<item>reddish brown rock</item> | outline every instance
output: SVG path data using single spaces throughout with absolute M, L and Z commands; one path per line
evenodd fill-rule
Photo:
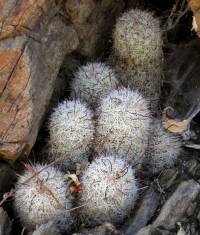
M 0 0 L 0 6 L 3 6 L 0 10 L 1 20 L 4 16 L 9 15 L 5 25 L 0 36 L 1 40 L 0 47 L 0 138 L 0 155 L 7 159 L 14 160 L 18 158 L 21 154 L 28 155 L 36 139 L 43 115 L 48 105 L 54 88 L 54 84 L 61 64 L 66 54 L 70 53 L 78 47 L 78 38 L 76 33 L 72 26 L 67 26 L 56 14 L 58 10 L 52 1 L 47 1 L 49 5 L 45 5 L 44 1 L 36 1 L 39 5 L 32 7 L 33 1 L 17 1 L 15 11 L 13 8 L 15 3 L 11 0 L 3 2 Z M 21 14 L 21 22 L 24 27 L 29 25 L 32 30 L 28 33 L 23 34 L 23 30 L 19 35 L 14 33 L 14 37 L 10 26 L 16 17 Z M 2 40 L 1 35 L 6 35 L 6 39 Z M 9 13 L 8 9 L 11 9 Z
M 35 24 L 37 23 L 41 15 L 42 16 L 46 11 L 47 13 L 48 6 L 49 5 L 53 5 L 53 1 L 51 0 L 49 1 L 48 5 L 47 5 L 46 1 L 42 0 L 22 0 L 18 1 L 8 0 L 9 1 L 0 0 L 0 20 L 1 26 L 0 39 L 4 39 L 12 36 L 21 35 L 34 29 Z

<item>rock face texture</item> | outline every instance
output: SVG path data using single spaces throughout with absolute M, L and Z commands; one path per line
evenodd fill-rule
M 80 42 L 79 53 L 85 56 L 91 57 L 95 57 L 101 54 L 106 43 L 112 33 L 113 26 L 116 18 L 120 15 L 124 7 L 124 3 L 123 0 L 102 0 L 98 1 L 94 0 L 86 0 L 82 1 L 74 0 L 67 0 L 65 5 L 66 11 L 78 34 Z
M 0 36 L 0 131 L 0 155 L 7 159 L 14 160 L 18 158 L 21 154 L 28 155 L 36 139 L 38 131 L 43 115 L 51 97 L 58 72 L 65 55 L 70 53 L 78 47 L 79 41 L 76 32 L 73 27 L 66 24 L 58 15 L 59 8 L 54 1 L 42 1 L 27 0 L 15 1 L 11 0 L 5 1 L 0 1 L 0 23 L 1 27 Z

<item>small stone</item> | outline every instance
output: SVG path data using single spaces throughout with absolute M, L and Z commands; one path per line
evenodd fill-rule
M 155 228 L 151 225 L 147 226 L 141 229 L 140 231 L 135 234 L 136 235 L 169 235 L 171 234 L 167 231 L 162 230 Z
M 118 231 L 116 229 L 112 224 L 108 223 L 105 223 L 101 225 L 91 229 L 83 229 L 80 234 L 79 232 L 78 234 L 83 235 L 118 235 L 122 234 Z
M 159 227 L 170 230 L 170 229 L 174 229 L 176 225 L 176 223 L 183 219 L 186 214 L 189 207 L 192 207 L 193 202 L 197 197 L 200 191 L 200 185 L 196 182 L 193 180 L 188 180 L 190 181 L 185 181 L 180 184 L 176 190 L 172 195 L 166 202 L 162 208 L 157 218 L 153 224 L 154 227 Z
M 0 207 L 0 235 L 9 235 L 11 232 L 11 228 L 12 224 L 7 214 L 3 209 L 4 208 Z
M 134 234 L 146 225 L 150 219 L 151 219 L 155 212 L 159 204 L 159 197 L 157 193 L 152 189 L 149 189 L 143 199 L 139 208 L 136 213 L 134 217 L 130 219 L 129 223 L 128 221 L 128 226 L 125 230 L 125 234 L 127 235 L 131 235 Z

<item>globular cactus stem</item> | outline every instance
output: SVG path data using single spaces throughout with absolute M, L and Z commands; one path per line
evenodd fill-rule
M 88 155 L 93 141 L 94 131 L 93 115 L 91 111 L 86 104 L 78 100 L 74 100 L 70 101 L 64 101 L 58 104 L 54 111 L 51 115 L 49 123 L 50 141 L 49 139 L 51 158 L 52 161 L 58 159 L 56 158 L 61 158 L 66 166 L 70 168 L 74 168 L 75 164 L 78 163 L 87 162 Z
M 61 230 L 69 230 L 72 223 L 72 219 L 71 215 L 69 211 L 72 207 L 71 198 L 66 197 L 66 184 L 64 181 L 64 174 L 56 168 L 50 166 L 37 164 L 34 166 L 26 165 L 26 169 L 24 173 L 20 176 L 16 185 L 16 190 L 14 198 L 14 205 L 16 212 L 17 212 L 22 223 L 28 230 L 33 230 L 37 226 L 52 221 L 56 224 L 62 224 Z
M 93 161 L 89 167 L 85 171 L 82 176 L 81 180 L 82 186 L 82 190 L 79 201 L 79 205 L 86 205 L 80 210 L 80 214 L 83 222 L 88 224 L 92 226 L 100 224 L 104 222 L 110 222 L 116 224 L 122 222 L 132 209 L 137 198 L 138 190 L 137 183 L 134 174 L 134 170 L 122 159 L 118 156 L 101 156 Z
M 143 157 L 148 141 L 148 137 L 149 125 L 151 120 L 150 113 L 148 107 L 148 102 L 136 91 L 132 91 L 129 89 L 123 88 L 123 89 L 112 91 L 108 96 L 101 100 L 99 108 L 97 112 L 97 118 L 98 116 L 96 131 L 96 141 L 95 150 L 99 155 L 103 153 L 110 154 L 116 154 L 121 156 L 128 160 L 131 165 L 140 165 L 143 159 Z
M 165 169 L 173 167 L 177 161 L 179 155 L 181 150 L 181 141 L 180 136 L 177 135 L 169 132 L 163 128 L 163 127 L 160 120 L 154 119 L 154 120 L 151 126 L 149 137 L 149 142 L 148 147 L 145 154 L 145 158 L 146 166 L 151 172 L 156 174 Z
M 74 80 L 73 80 L 71 85 L 72 93 L 72 98 L 76 97 L 86 102 L 92 106 L 94 109 L 98 104 L 100 99 L 108 94 L 113 90 L 117 88 L 118 84 L 118 81 L 112 68 L 104 63 L 98 62 L 94 62 L 92 63 L 88 63 L 85 65 L 80 67 L 78 71 L 75 73 Z

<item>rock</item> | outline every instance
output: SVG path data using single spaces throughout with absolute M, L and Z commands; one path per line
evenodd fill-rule
M 58 230 L 52 222 L 50 222 L 46 224 L 43 224 L 37 229 L 31 234 L 33 235 L 60 235 L 59 231 Z
M 49 1 L 49 3 L 44 3 L 44 1 L 40 0 L 36 3 L 33 1 L 28 1 L 24 0 L 18 1 L 17 5 L 13 0 L 9 0 L 5 1 L 1 0 L 0 3 L 0 21 L 2 26 L 1 29 L 0 36 L 0 40 L 4 40 L 8 38 L 12 38 L 21 35 L 23 35 L 33 30 L 34 28 L 41 16 L 49 10 L 50 5 L 55 7 L 52 0 Z
M 112 32 L 116 18 L 120 15 L 124 7 L 124 3 L 123 0 L 99 0 L 101 1 L 91 0 L 80 1 L 76 0 L 67 0 L 65 5 L 67 14 L 69 16 L 70 20 L 73 24 L 79 36 L 80 43 L 79 52 L 83 55 L 89 57 L 94 57 L 101 56 L 107 42 L 112 33 Z
M 157 193 L 152 189 L 149 189 L 143 199 L 140 206 L 135 215 L 131 221 L 129 221 L 129 224 L 126 230 L 124 231 L 125 235 L 132 235 L 134 234 L 146 225 L 150 219 L 151 219 L 155 212 L 159 204 L 159 197 Z
M 80 234 L 79 232 L 78 234 L 83 235 L 118 235 L 122 234 L 118 231 L 116 229 L 112 224 L 108 223 L 105 223 L 101 225 L 91 229 L 83 229 Z
M 188 216 L 187 214 L 187 210 L 192 207 L 194 201 L 197 197 L 200 192 L 200 186 L 198 183 L 193 180 L 188 180 L 190 181 L 185 181 L 180 184 L 176 190 L 172 195 L 166 202 L 162 208 L 156 220 L 154 221 L 153 226 L 155 227 L 159 227 L 170 230 L 175 228 L 177 222 L 180 222 L 183 218 Z
M 162 190 L 168 190 L 169 188 L 177 186 L 182 180 L 183 182 L 183 175 L 182 177 L 178 169 L 174 168 L 175 169 L 167 169 L 161 173 L 159 181 L 159 184 Z
M 0 127 L 0 155 L 9 160 L 15 160 L 21 155 L 28 156 L 34 143 L 44 114 L 51 98 L 55 81 L 61 64 L 65 55 L 70 53 L 78 47 L 79 42 L 76 32 L 72 26 L 66 25 L 58 15 L 58 9 L 53 1 L 37 1 L 38 4 L 23 0 L 17 3 L 17 8 L 14 0 L 0 1 L 1 23 L 6 19 L 6 23 L 4 24 L 0 34 L 1 43 L 0 44 L 0 94 L 0 118 L 1 122 Z
M 9 235 L 11 232 L 12 224 L 7 214 L 3 209 L 4 208 L 0 207 L 0 235 Z
M 11 186 L 12 186 L 16 179 L 16 175 L 14 171 L 8 164 L 1 162 L 0 163 L 0 199 L 3 195 L 3 194 L 9 191 L 10 191 Z
M 193 159 L 190 160 L 186 162 L 184 170 L 186 174 L 192 178 L 192 177 L 196 177 L 194 178 L 199 179 L 200 177 L 200 165 L 197 160 Z
M 143 228 L 138 232 L 134 235 L 170 235 L 171 234 L 167 231 L 162 230 L 155 228 L 151 225 L 147 226 Z M 133 235 L 135 234 L 131 234 Z

